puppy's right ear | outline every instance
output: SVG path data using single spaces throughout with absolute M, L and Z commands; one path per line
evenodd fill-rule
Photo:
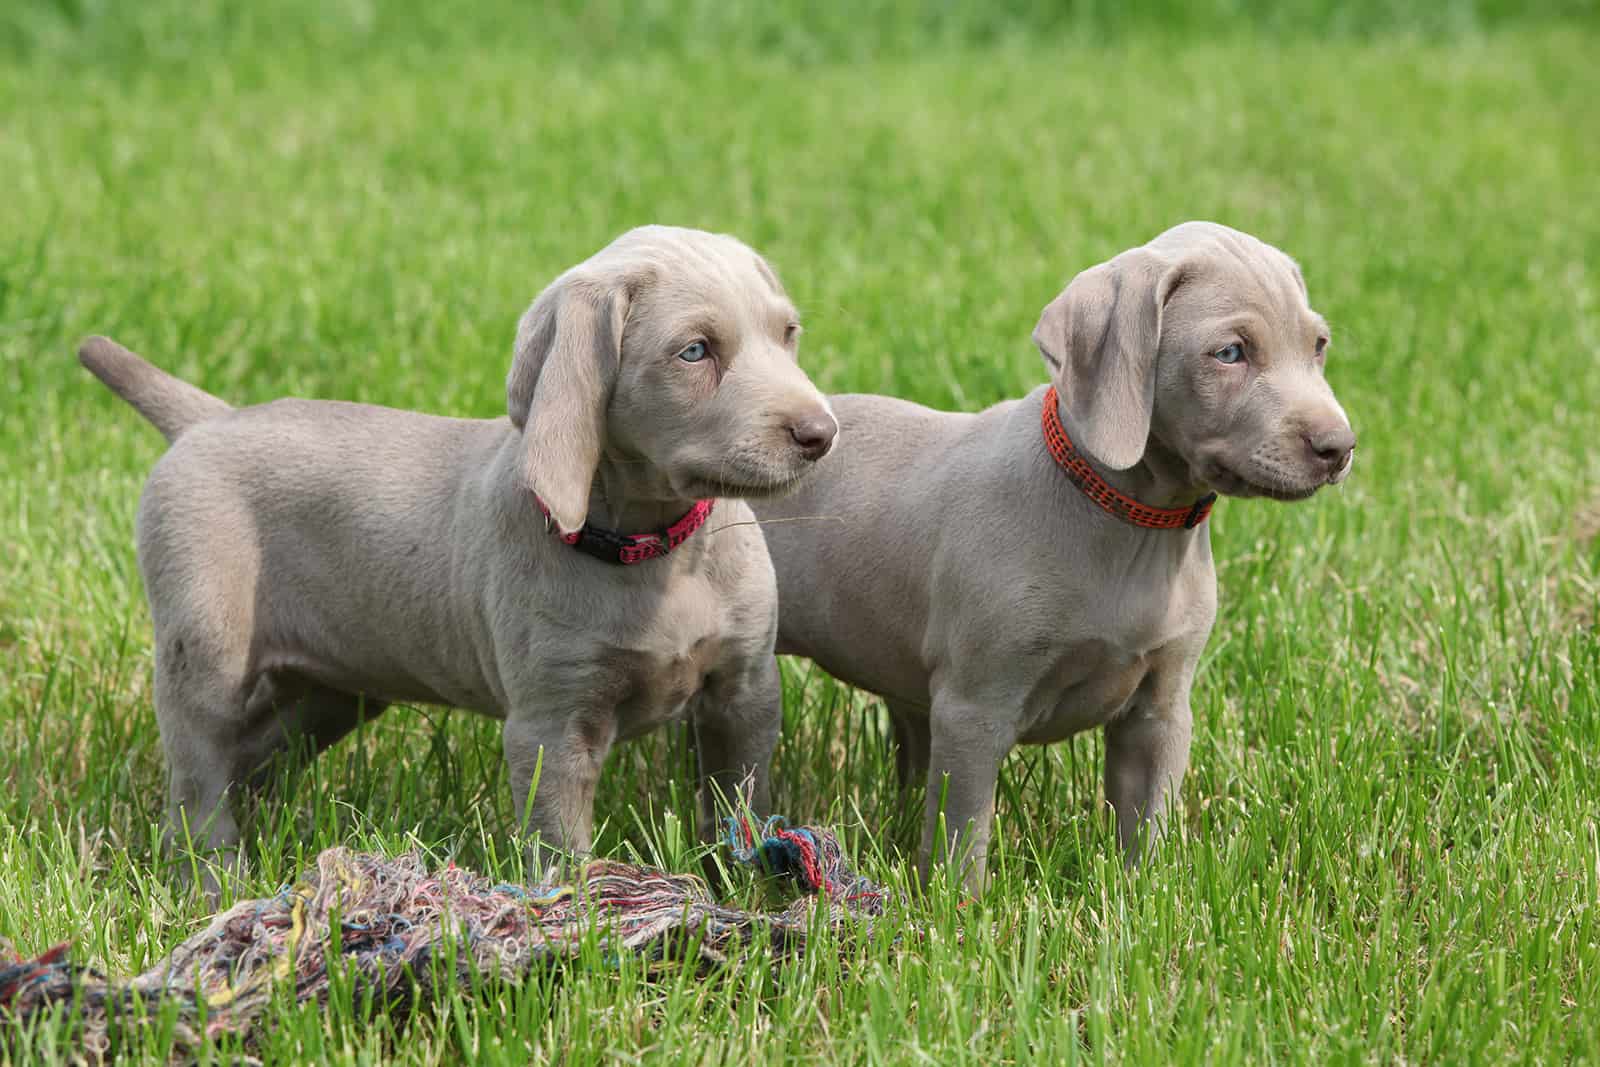
M 1048 365 L 1078 444 L 1093 457 L 1113 469 L 1125 469 L 1139 462 L 1145 451 L 1153 412 L 1162 312 L 1167 299 L 1181 277 L 1180 270 L 1150 248 L 1140 246 L 1079 274 L 1044 310 L 1032 336 Z
M 520 319 L 512 364 L 507 380 L 508 415 L 523 435 L 523 482 L 542 502 L 562 534 L 575 533 L 584 525 L 592 482 L 604 447 L 607 409 L 620 362 L 620 348 L 628 301 L 626 290 L 571 271 L 550 285 Z

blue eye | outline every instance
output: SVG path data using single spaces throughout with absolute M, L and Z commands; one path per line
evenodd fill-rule
M 1214 358 L 1219 362 L 1228 365 L 1236 364 L 1244 359 L 1244 352 L 1242 344 L 1236 342 L 1224 348 L 1213 353 Z
M 701 361 L 709 355 L 709 350 L 705 341 L 695 341 L 686 347 L 677 354 L 677 358 L 689 363 L 695 363 Z

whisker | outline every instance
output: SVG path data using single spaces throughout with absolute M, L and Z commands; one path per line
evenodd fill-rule
M 754 525 L 761 526 L 813 520 L 831 521 L 844 524 L 846 520 L 840 515 L 814 515 L 792 516 L 776 518 L 747 520 L 726 523 L 708 532 L 714 533 L 736 527 Z

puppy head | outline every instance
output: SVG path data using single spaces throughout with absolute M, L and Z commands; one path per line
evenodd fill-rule
M 585 522 L 592 480 L 603 453 L 651 467 L 671 492 L 686 499 L 713 496 L 755 497 L 778 494 L 792 487 L 830 448 L 838 428 L 827 402 L 796 364 L 799 318 L 772 269 L 751 249 L 732 237 L 679 228 L 650 226 L 632 230 L 549 285 L 521 319 L 507 387 L 509 416 L 524 435 L 524 482 L 540 497 L 563 534 L 578 530 Z
M 1078 275 L 1042 315 L 1033 336 L 1052 371 L 1071 429 L 1084 450 L 1108 467 L 1125 470 L 1141 460 L 1152 438 L 1183 459 L 1193 482 L 1231 495 L 1300 499 L 1349 475 L 1356 438 L 1324 375 L 1329 326 L 1309 305 L 1301 271 L 1286 254 L 1243 233 L 1212 223 L 1190 222 Z

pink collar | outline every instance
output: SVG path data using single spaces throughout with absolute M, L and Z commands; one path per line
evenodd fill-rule
M 562 541 L 589 555 L 608 563 L 623 565 L 633 565 L 666 555 L 678 547 L 702 526 L 713 510 L 714 500 L 698 500 L 685 515 L 658 533 L 624 534 L 587 524 L 574 533 L 559 535 Z M 535 502 L 548 521 L 551 513 L 536 495 Z

